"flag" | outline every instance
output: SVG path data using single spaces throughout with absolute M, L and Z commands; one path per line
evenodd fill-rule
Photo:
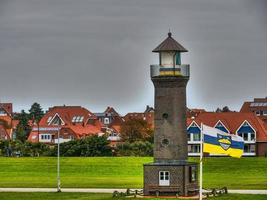
M 244 142 L 243 138 L 234 134 L 229 134 L 222 131 L 218 129 L 203 125 L 202 129 L 203 139 L 203 152 L 217 154 L 223 154 L 228 155 L 232 157 L 240 158 L 242 156 L 244 147 Z

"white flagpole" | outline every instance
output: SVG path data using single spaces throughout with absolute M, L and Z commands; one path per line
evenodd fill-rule
M 201 123 L 201 127 L 200 142 L 201 140 L 200 147 L 200 178 L 199 193 L 199 200 L 202 200 L 202 181 L 203 183 L 202 178 L 202 174 L 203 168 L 202 164 L 203 152 L 203 123 Z

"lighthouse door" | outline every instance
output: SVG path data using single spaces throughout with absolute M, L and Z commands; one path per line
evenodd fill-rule
M 162 186 L 169 186 L 170 184 L 170 175 L 169 171 L 160 171 L 159 174 L 159 185 Z

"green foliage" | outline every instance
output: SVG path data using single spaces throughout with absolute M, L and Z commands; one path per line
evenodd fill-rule
M 35 102 L 35 104 L 34 102 L 29 110 L 29 118 L 33 120 L 38 123 L 39 123 L 39 122 L 44 115 L 44 112 L 42 108 L 39 103 Z
M 224 106 L 221 110 L 221 108 L 217 108 L 215 112 L 217 113 L 226 112 L 234 112 L 230 110 L 228 106 Z
M 123 141 L 127 142 L 144 141 L 151 140 L 151 139 L 153 136 L 153 130 L 151 129 L 146 121 L 141 119 L 130 119 L 122 124 L 121 130 L 121 134 L 120 135 Z
M 121 156 L 153 156 L 153 147 L 152 143 L 151 143 L 147 141 L 144 142 L 140 141 L 136 141 L 138 142 L 131 143 L 127 143 L 119 144 L 117 147 L 118 155 Z
M 102 136 L 100 137 L 96 135 L 88 137 L 81 139 L 72 141 L 60 144 L 60 152 L 61 156 L 107 156 L 111 156 L 112 154 L 111 148 L 109 146 L 109 142 L 106 137 Z M 50 155 L 52 156 L 56 156 L 57 154 L 57 146 L 55 146 Z
M 29 119 L 29 114 L 28 114 L 23 110 L 22 109 L 21 113 L 17 114 L 16 119 L 20 120 L 19 121 L 19 124 L 17 126 L 16 131 L 15 129 L 16 140 L 22 141 L 22 142 L 26 141 L 31 130 L 31 128 L 28 123 Z
M 13 141 L 0 141 L 0 156 L 38 156 L 47 155 L 50 150 L 50 148 L 48 145 L 40 143 L 32 143 L 25 141 L 27 142 L 21 142 L 20 140 L 17 140 Z

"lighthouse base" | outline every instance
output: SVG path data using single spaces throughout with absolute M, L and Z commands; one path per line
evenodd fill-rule
M 198 167 L 197 163 L 188 162 L 184 161 L 172 163 L 154 163 L 144 164 L 144 195 L 148 195 L 165 196 L 170 195 L 175 196 L 192 196 L 198 194 L 197 165 Z

